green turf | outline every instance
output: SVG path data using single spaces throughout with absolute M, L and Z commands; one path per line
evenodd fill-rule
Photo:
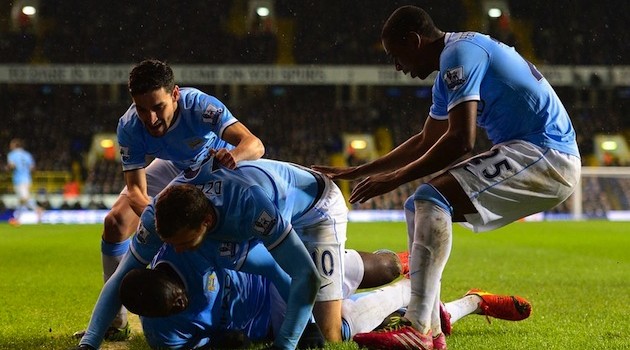
M 447 301 L 458 297 L 474 286 L 499 293 L 515 293 L 527 297 L 533 304 L 533 315 L 523 322 L 492 321 L 489 325 L 482 316 L 468 316 L 454 325 L 454 334 L 448 338 L 449 349 L 630 349 L 629 297 L 630 293 L 630 224 L 593 221 L 589 222 L 517 223 L 493 232 L 475 234 L 456 225 L 452 254 L 443 276 L 442 299 Z M 46 225 L 13 227 L 0 223 L 0 349 L 66 349 L 77 343 L 69 335 L 85 327 L 102 284 L 100 257 L 100 225 Z M 381 248 L 401 250 L 407 246 L 403 223 L 350 223 L 347 247 L 370 251 Z M 130 350 L 149 350 L 139 336 L 127 345 Z M 357 348 L 352 343 L 328 347 L 336 350 Z

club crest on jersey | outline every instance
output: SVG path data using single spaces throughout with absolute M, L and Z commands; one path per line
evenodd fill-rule
M 215 126 L 218 122 L 219 118 L 223 112 L 223 108 L 218 108 L 210 103 L 204 112 L 202 117 L 204 122 L 209 123 Z
M 272 228 L 276 223 L 278 221 L 265 211 L 263 211 L 256 220 L 254 224 L 254 230 L 265 236 L 269 235 Z
M 150 234 L 148 230 L 144 227 L 142 223 L 140 223 L 136 235 L 137 240 L 142 244 L 146 244 L 147 242 L 147 238 L 149 235 Z
M 236 244 L 232 242 L 225 242 L 221 243 L 218 249 L 219 251 L 219 256 L 224 257 L 232 257 L 236 255 Z
M 454 68 L 448 69 L 443 76 L 443 78 L 446 83 L 449 90 L 456 90 L 463 85 L 467 81 L 464 77 L 463 67 L 459 66 Z
M 214 272 L 207 277 L 206 287 L 206 291 L 210 292 L 214 292 L 216 289 L 216 273 Z
M 121 145 L 120 150 L 120 154 L 123 162 L 125 162 L 129 160 L 130 156 L 129 152 L 129 148 L 127 147 L 122 147 Z

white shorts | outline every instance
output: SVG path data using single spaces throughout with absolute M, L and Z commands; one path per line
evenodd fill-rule
M 321 277 L 321 286 L 315 301 L 322 301 L 339 300 L 343 298 L 344 255 L 346 236 L 348 210 L 344 196 L 334 182 L 327 177 L 322 176 L 325 186 L 320 200 L 315 203 L 313 207 L 300 218 L 292 222 L 292 226 L 301 238 L 313 259 Z
M 566 200 L 573 192 L 580 179 L 581 171 L 581 162 L 579 158 L 553 149 L 544 149 L 525 141 L 512 141 L 496 145 L 489 151 L 463 161 L 449 170 L 467 194 L 478 213 L 465 215 L 467 222 L 463 224 L 476 232 L 481 232 L 496 229 L 529 215 L 550 209 Z
M 181 173 L 181 170 L 176 167 L 172 162 L 167 160 L 156 158 L 145 168 L 147 183 L 147 193 L 150 197 L 154 197 L 164 189 L 175 177 Z M 127 195 L 127 187 L 125 186 L 121 193 Z
M 25 201 L 29 199 L 30 197 L 30 193 L 31 183 L 29 182 L 24 182 L 26 183 L 14 184 L 14 191 L 17 196 L 19 200 Z
M 344 258 L 345 271 L 343 287 L 343 299 L 347 299 L 356 293 L 357 289 L 363 278 L 364 272 L 364 267 L 362 259 L 358 251 L 354 250 L 345 250 L 345 260 Z M 273 283 L 270 283 L 271 319 L 273 334 L 278 334 L 280 328 L 286 313 L 286 303 L 275 287 Z

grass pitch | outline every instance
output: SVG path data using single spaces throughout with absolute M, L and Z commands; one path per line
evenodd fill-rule
M 492 232 L 475 234 L 455 225 L 453 249 L 442 280 L 442 299 L 448 301 L 459 297 L 471 288 L 480 288 L 497 293 L 522 295 L 533 303 L 533 315 L 520 323 L 494 320 L 489 325 L 483 316 L 471 315 L 454 324 L 454 333 L 447 340 L 449 349 L 630 349 L 630 307 L 628 302 L 630 293 L 630 232 L 628 223 L 595 221 L 572 222 L 516 223 Z M 68 349 L 78 343 L 71 336 L 73 332 L 85 328 L 102 285 L 100 254 L 100 225 L 39 225 L 15 227 L 0 223 L 0 349 Z M 405 223 L 350 223 L 347 247 L 369 251 L 385 247 L 397 251 L 406 249 Z M 137 333 L 131 341 L 118 344 L 117 349 L 144 350 L 150 349 Z M 336 350 L 357 348 L 353 342 L 329 347 Z M 113 344 L 105 344 L 103 349 L 113 349 Z

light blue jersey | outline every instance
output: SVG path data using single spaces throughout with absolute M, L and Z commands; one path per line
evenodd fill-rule
M 172 161 L 175 166 L 181 170 L 185 169 L 199 159 L 203 159 L 209 149 L 233 148 L 233 146 L 221 139 L 222 135 L 226 128 L 238 121 L 221 101 L 194 88 L 181 88 L 176 119 L 163 137 L 152 137 L 145 128 L 136 111 L 135 104 L 132 104 L 125 114 L 120 118 L 117 130 L 118 142 L 120 146 L 122 163 L 124 171 L 144 168 L 146 164 L 145 156 L 149 156 Z
M 473 100 L 478 101 L 478 110 L 477 125 L 486 130 L 490 140 L 495 144 L 511 140 L 525 140 L 543 148 L 550 148 L 579 157 L 579 153 L 574 130 L 567 112 L 554 90 L 534 65 L 523 58 L 511 47 L 497 41 L 486 35 L 474 32 L 446 33 L 445 47 L 440 57 L 440 69 L 433 85 L 433 104 L 430 110 L 430 117 L 442 120 L 447 119 L 449 110 L 460 103 Z
M 13 174 L 12 172 L 13 185 L 16 186 L 24 184 L 30 184 L 32 180 L 31 177 L 31 170 L 35 164 L 34 159 L 31 154 L 27 151 L 21 148 L 16 148 L 9 152 L 7 156 L 7 163 L 13 166 Z
M 272 282 L 282 297 L 287 300 L 291 281 L 288 275 L 277 265 L 267 249 L 259 241 L 225 242 L 205 240 L 202 249 L 175 255 L 181 256 L 188 272 L 182 274 L 186 280 L 203 276 L 220 275 L 216 281 L 222 282 L 224 289 L 227 276 L 242 276 L 233 274 L 242 269 L 251 275 L 264 275 L 267 281 Z M 93 312 L 97 317 L 92 317 L 85 335 L 81 340 L 81 344 L 86 344 L 98 348 L 103 340 L 103 335 L 110 324 L 121 304 L 118 292 L 123 277 L 134 268 L 143 268 L 148 266 L 164 245 L 155 231 L 154 206 L 150 204 L 143 212 L 138 230 L 134 236 L 128 252 L 123 258 L 117 270 L 105 284 Z M 149 325 L 156 331 L 147 332 L 147 339 L 152 344 L 171 344 L 186 349 L 190 345 L 208 341 L 209 334 L 204 332 L 200 334 L 195 331 L 210 330 L 216 319 L 215 309 L 208 313 L 198 315 L 202 323 L 183 324 L 183 318 L 177 318 L 178 323 L 168 326 L 182 331 L 177 334 L 169 334 L 162 326 L 153 324 Z M 267 329 L 266 322 L 260 315 L 260 320 L 247 322 L 237 316 L 232 320 L 220 320 L 218 324 L 236 328 L 246 326 L 252 338 L 259 336 L 263 328 Z M 252 283 L 258 283 L 251 279 L 252 285 L 247 285 L 248 281 L 235 277 L 234 281 L 239 281 L 239 291 L 245 292 L 260 287 Z M 233 295 L 232 305 L 239 304 L 239 308 L 245 307 L 242 303 L 248 295 Z M 199 283 L 187 282 L 187 289 L 199 297 Z M 206 277 L 202 285 L 209 286 L 213 282 Z M 213 294 L 204 292 L 203 298 L 211 298 Z M 262 293 L 260 298 L 267 297 Z M 192 316 L 186 313 L 185 317 Z M 184 272 L 182 267 L 179 272 Z M 257 310 L 262 312 L 264 308 Z
M 188 253 L 177 254 L 169 245 L 164 245 L 152 263 L 153 267 L 159 264 L 168 264 L 176 271 L 184 283 L 189 303 L 183 312 L 167 317 L 153 318 L 141 317 L 144 333 L 148 343 L 154 348 L 163 347 L 189 349 L 212 342 L 212 337 L 226 329 L 243 331 L 251 341 L 267 340 L 270 334 L 271 320 L 271 299 L 270 284 L 264 277 L 225 269 L 198 269 L 197 255 Z M 255 250 L 248 254 L 257 254 Z
M 286 348 L 292 348 L 296 345 L 302 330 L 311 317 L 312 304 L 307 293 L 292 292 L 293 284 L 287 274 L 304 274 L 305 266 L 297 266 L 291 271 L 283 271 L 268 251 L 281 250 L 284 261 L 297 261 L 296 256 L 303 261 L 313 262 L 292 227 L 291 220 L 307 212 L 317 201 L 322 192 L 317 177 L 307 169 L 280 162 L 268 160 L 241 162 L 236 170 L 230 170 L 214 163 L 214 157 L 209 157 L 180 174 L 169 186 L 174 186 L 187 183 L 200 187 L 216 208 L 218 223 L 209 233 L 198 249 L 185 253 L 197 255 L 194 261 L 196 270 L 208 272 L 221 268 L 263 275 L 275 286 L 286 301 L 291 296 L 285 320 L 276 337 L 276 345 Z M 148 265 L 163 244 L 156 232 L 154 205 L 159 196 L 142 212 L 140 225 L 130 245 L 130 254 L 126 255 L 115 273 L 107 282 L 92 315 L 101 315 L 100 319 L 92 317 L 86 334 L 80 342 L 94 346 L 100 345 L 103 334 L 120 304 L 117 289 L 124 274 L 133 268 Z M 265 252 L 251 254 L 256 248 Z
M 199 187 L 214 206 L 217 221 L 215 226 L 208 232 L 200 246 L 191 253 L 197 255 L 198 269 L 223 267 L 240 271 L 246 259 L 251 264 L 256 257 L 240 254 L 234 250 L 249 243 L 262 242 L 268 251 L 277 250 L 282 246 L 282 258 L 286 263 L 290 261 L 305 261 L 312 262 L 304 246 L 293 229 L 291 221 L 309 210 L 317 201 L 322 191 L 316 176 L 306 169 L 280 162 L 268 160 L 244 162 L 236 169 L 230 170 L 214 162 L 214 157 L 209 157 L 185 171 L 173 180 L 169 186 L 191 184 Z M 291 283 L 291 292 L 285 286 L 286 273 L 276 272 L 271 275 L 265 274 L 276 286 L 285 299 L 291 293 L 286 318 L 276 339 L 276 345 L 288 348 L 295 346 L 304 327 L 310 318 L 312 306 L 308 293 L 296 293 L 300 287 Z M 132 253 L 141 261 L 153 256 L 159 239 L 155 233 L 154 206 L 159 194 L 143 213 L 141 220 L 142 224 L 131 246 Z M 293 271 L 286 271 L 295 280 L 308 266 L 296 266 Z M 256 266 L 277 265 L 270 255 L 268 259 L 261 259 Z M 223 257 L 230 257 L 228 264 Z M 257 273 L 253 269 L 244 272 Z
M 214 162 L 214 158 L 207 158 L 203 162 L 188 169 L 173 180 L 171 185 L 187 183 L 198 186 L 217 209 L 218 223 L 214 230 L 209 233 L 208 238 L 230 241 L 239 241 L 256 238 L 272 246 L 282 239 L 291 228 L 292 222 L 298 221 L 304 214 L 312 208 L 322 194 L 324 185 L 321 176 L 303 167 L 289 163 L 265 159 L 240 162 L 236 169 L 230 170 Z M 224 227 L 241 227 L 238 232 L 228 230 Z

